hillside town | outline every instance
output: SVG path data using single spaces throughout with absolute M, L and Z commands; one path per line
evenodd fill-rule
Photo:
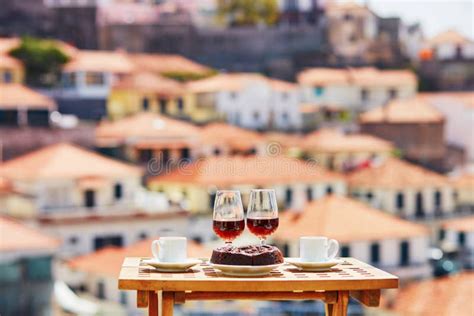
M 340 241 L 340 257 L 354 257 L 399 276 L 400 289 L 383 291 L 380 312 L 349 302 L 349 315 L 423 315 L 472 315 L 474 288 L 474 39 L 451 29 L 432 37 L 424 36 L 421 24 L 407 25 L 400 17 L 380 17 L 365 3 L 310 0 L 303 9 L 297 0 L 275 1 L 275 16 L 265 16 L 265 21 L 241 21 L 238 14 L 227 14 L 212 1 L 31 0 L 7 2 L 0 16 L 0 315 L 145 315 L 136 305 L 136 292 L 118 290 L 117 279 L 124 256 L 149 257 L 151 240 L 164 236 L 187 236 L 190 257 L 207 258 L 220 242 L 212 230 L 212 212 L 217 189 L 239 190 L 246 206 L 252 189 L 266 188 L 275 189 L 280 216 L 279 229 L 268 239 L 288 257 L 298 256 L 298 236 L 325 235 Z M 222 301 L 202 304 L 187 303 L 176 308 L 177 315 L 323 315 L 325 305 L 314 302 L 253 302 Z M 244 244 L 259 241 L 246 231 L 236 242 Z

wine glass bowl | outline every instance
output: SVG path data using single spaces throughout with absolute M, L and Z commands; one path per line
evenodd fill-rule
M 251 191 L 247 213 L 247 226 L 250 232 L 260 238 L 261 244 L 264 244 L 267 236 L 272 234 L 277 229 L 279 224 L 278 213 L 278 209 L 275 191 L 271 189 L 257 189 Z
M 244 214 L 240 192 L 233 190 L 217 190 L 214 206 L 213 217 L 213 229 L 215 233 L 227 243 L 231 243 L 236 238 L 241 235 L 245 228 Z

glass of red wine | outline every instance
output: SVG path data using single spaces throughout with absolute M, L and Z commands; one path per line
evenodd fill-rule
M 213 215 L 213 229 L 216 234 L 225 241 L 226 244 L 231 244 L 234 239 L 241 235 L 245 227 L 244 214 L 240 192 L 235 190 L 219 190 L 216 194 Z
M 271 189 L 257 189 L 251 191 L 247 213 L 247 226 L 250 232 L 260 238 L 261 243 L 263 246 L 268 235 L 272 234 L 277 228 L 279 223 L 278 214 L 278 209 L 275 190 Z

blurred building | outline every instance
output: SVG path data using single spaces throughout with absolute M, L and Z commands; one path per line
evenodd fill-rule
M 53 285 L 52 262 L 55 253 L 59 246 L 59 241 L 48 236 L 36 230 L 5 217 L 0 217 L 0 230 L 1 234 L 0 243 L 0 313 L 4 316 L 31 315 L 47 315 L 52 313 L 51 301 Z
M 112 302 L 122 305 L 129 315 L 137 314 L 136 299 L 136 291 L 119 291 L 117 285 L 117 279 L 125 257 L 152 257 L 151 248 L 152 238 L 148 238 L 123 248 L 111 247 L 107 247 L 87 255 L 73 258 L 68 261 L 62 271 L 61 277 L 74 289 L 80 294 L 87 294 L 92 295 L 98 299 L 103 301 Z M 188 240 L 188 257 L 193 258 L 209 258 L 212 251 L 193 241 Z
M 334 69 L 328 68 L 312 68 L 304 70 L 298 74 L 298 82 L 302 87 L 306 101 L 319 105 L 329 107 L 333 106 L 353 111 L 361 111 L 373 108 L 385 104 L 394 99 L 407 99 L 415 96 L 417 89 L 417 80 L 415 74 L 408 70 L 379 70 L 375 68 L 366 67 L 364 68 Z
M 451 30 L 447 30 L 426 41 L 424 47 L 420 52 L 420 61 L 419 71 L 423 89 L 432 91 L 439 90 L 464 90 L 469 91 L 474 89 L 474 41 L 455 31 Z
M 206 79 L 196 81 L 188 84 L 188 88 L 194 96 L 195 107 L 199 109 L 207 108 L 210 113 L 216 112 L 222 115 L 229 123 L 243 127 L 260 130 L 266 129 L 297 130 L 302 129 L 302 121 L 298 109 L 300 101 L 299 89 L 295 84 L 265 77 L 259 74 L 247 73 L 234 73 L 232 74 L 222 74 Z
M 429 230 L 422 225 L 409 222 L 384 213 L 377 209 L 372 208 L 362 203 L 343 196 L 329 196 L 310 203 L 300 212 L 288 211 L 280 215 L 280 223 L 279 228 L 271 238 L 284 249 L 288 256 L 294 257 L 298 256 L 299 236 L 325 236 L 336 239 L 340 244 L 341 248 L 340 253 L 341 257 L 353 257 L 381 268 L 394 274 L 405 280 L 427 277 L 431 274 L 431 269 L 427 259 L 429 248 Z
M 415 97 L 411 99 L 404 99 L 394 100 L 383 106 L 378 107 L 368 111 L 360 115 L 359 120 L 360 128 L 361 132 L 371 134 L 385 139 L 390 141 L 402 151 L 403 157 L 438 169 L 442 169 L 444 157 L 446 152 L 445 139 L 445 119 L 444 115 L 424 99 Z
M 344 171 L 350 171 L 369 166 L 374 162 L 380 162 L 393 155 L 395 148 L 391 143 L 387 141 L 374 136 L 363 134 L 345 134 L 334 129 L 321 129 L 307 135 L 301 140 L 300 147 L 305 157 L 314 159 L 321 165 L 331 170 Z
M 469 269 L 474 269 L 474 215 L 470 215 L 472 216 L 448 220 L 441 222 L 439 234 L 439 242 L 442 247 L 454 247 L 457 251 L 457 258 L 460 262 L 462 267 Z
M 348 176 L 348 183 L 350 194 L 355 198 L 365 202 L 373 207 L 383 210 L 389 213 L 409 219 L 428 219 L 448 217 L 454 214 L 455 207 L 454 194 L 454 189 L 448 178 L 442 175 L 398 159 L 391 158 L 367 168 L 356 171 Z
M 474 295 L 472 285 L 474 281 L 474 273 L 470 272 L 463 272 L 456 275 L 422 281 L 414 283 L 400 290 L 393 303 L 393 311 L 399 315 L 437 315 L 441 316 L 462 315 L 472 315 L 474 312 L 474 308 L 472 304 L 464 304 L 463 302 L 471 301 L 472 296 Z
M 23 82 L 24 74 L 24 67 L 20 61 L 6 54 L 2 54 L 0 51 L 0 84 L 11 83 L 17 83 L 19 84 Z M 0 46 L 2 41 L 0 37 Z
M 177 120 L 158 114 L 148 112 L 136 114 L 113 122 L 104 121 L 99 124 L 96 129 L 96 145 L 103 152 L 113 157 L 120 158 L 137 163 L 148 163 L 148 172 L 156 174 L 173 168 L 186 160 L 190 161 L 197 158 L 199 154 L 199 128 L 189 123 Z
M 457 209 L 460 213 L 474 212 L 474 175 L 467 172 L 465 172 L 451 180 L 455 189 L 456 194 L 455 195 L 455 201 Z
M 8 214 L 18 217 L 27 222 L 32 222 L 45 231 L 62 239 L 61 254 L 67 256 L 82 254 L 110 245 L 123 246 L 150 235 L 161 234 L 170 230 L 180 233 L 179 229 L 185 229 L 186 213 L 162 203 L 146 207 L 140 204 L 137 199 L 141 190 L 142 169 L 104 157 L 72 145 L 62 143 L 47 147 L 3 163 L 0 167 L 0 175 L 12 184 L 13 188 L 31 197 L 29 203 L 15 204 L 15 210 L 7 210 Z
M 344 195 L 346 191 L 344 180 L 341 175 L 328 171 L 317 165 L 277 155 L 276 156 L 222 157 L 212 157 L 197 161 L 182 168 L 169 173 L 151 178 L 148 183 L 150 189 L 163 192 L 172 200 L 185 200 L 190 211 L 209 214 L 213 207 L 215 194 L 217 189 L 230 189 L 241 190 L 244 201 L 248 199 L 250 189 L 263 187 L 275 189 L 279 205 L 285 208 L 301 209 L 306 202 L 330 194 Z

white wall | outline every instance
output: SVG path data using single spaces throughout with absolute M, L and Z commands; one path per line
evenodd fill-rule
M 86 85 L 86 72 L 82 71 L 75 72 L 76 77 L 76 81 L 74 86 L 63 87 L 61 91 L 63 97 L 69 97 L 73 98 L 94 99 L 107 99 L 110 91 L 110 88 L 115 81 L 117 77 L 115 74 L 109 73 L 103 73 L 104 77 L 104 83 L 101 85 Z

